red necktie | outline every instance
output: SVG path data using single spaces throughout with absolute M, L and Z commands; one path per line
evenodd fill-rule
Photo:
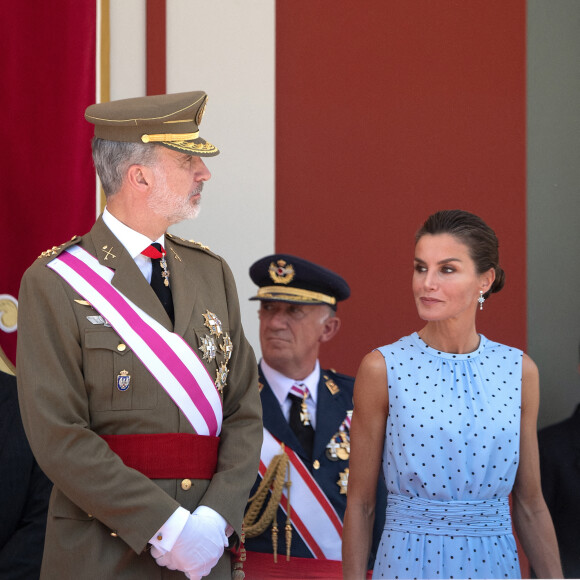
M 155 292 L 165 309 L 172 322 L 174 322 L 174 310 L 171 291 L 169 284 L 169 274 L 165 257 L 166 251 L 159 243 L 154 242 L 140 253 L 151 259 L 152 263 L 151 287 Z

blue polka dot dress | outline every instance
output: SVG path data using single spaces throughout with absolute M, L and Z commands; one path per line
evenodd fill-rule
M 522 351 L 487 340 L 482 334 L 478 350 L 468 354 L 450 354 L 430 348 L 415 333 L 377 350 L 384 356 L 387 368 L 389 396 L 389 412 L 383 456 L 383 470 L 389 494 L 386 521 L 375 564 L 373 578 L 520 578 L 520 571 L 515 541 L 512 532 L 508 501 L 518 467 L 521 400 Z

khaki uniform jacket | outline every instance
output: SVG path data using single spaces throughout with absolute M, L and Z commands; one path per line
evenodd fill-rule
M 235 284 L 230 269 L 222 259 L 194 243 L 166 235 L 166 249 L 175 314 L 175 331 L 200 355 L 201 338 L 210 333 L 203 316 L 207 311 L 216 314 L 234 344 L 227 383 L 223 391 L 223 418 L 217 470 L 212 480 L 193 480 L 191 489 L 182 489 L 180 480 L 151 480 L 125 465 L 100 436 L 105 434 L 194 433 L 193 428 L 167 394 L 130 349 L 119 350 L 122 340 L 110 326 L 92 324 L 86 317 L 98 314 L 57 274 L 45 265 L 56 256 L 41 257 L 24 273 L 19 298 L 19 329 L 17 359 L 19 396 L 24 426 L 37 461 L 54 484 L 49 508 L 42 578 L 81 579 L 185 578 L 183 574 L 159 567 L 147 549 L 148 541 L 180 505 L 192 512 L 199 504 L 209 506 L 226 518 L 239 537 L 246 500 L 257 473 L 262 436 L 261 407 L 257 384 L 257 368 L 254 354 L 243 333 Z M 172 324 L 157 297 L 126 250 L 100 218 L 88 234 L 56 249 L 58 253 L 75 242 L 115 271 L 111 284 L 169 330 Z M 230 578 L 230 565 L 227 551 L 209 577 Z M 224 360 L 219 338 L 216 360 L 204 362 L 212 378 Z M 122 370 L 130 374 L 130 386 L 125 392 L 117 389 L 117 377 Z

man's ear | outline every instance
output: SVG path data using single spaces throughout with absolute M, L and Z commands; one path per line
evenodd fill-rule
M 126 177 L 127 181 L 133 189 L 140 191 L 148 191 L 153 181 L 153 175 L 151 169 L 142 165 L 135 164 L 130 166 L 127 171 Z
M 338 332 L 340 328 L 341 324 L 341 320 L 335 316 L 331 316 L 333 317 L 328 317 L 324 323 L 322 332 L 319 340 L 321 343 L 330 341 Z

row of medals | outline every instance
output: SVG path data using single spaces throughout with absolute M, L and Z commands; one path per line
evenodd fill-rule
M 349 433 L 346 424 L 347 421 L 345 420 L 336 434 L 330 440 L 326 447 L 326 455 L 329 460 L 333 461 L 344 460 L 348 460 L 350 456 L 350 442 Z M 349 423 L 352 415 L 352 409 L 346 412 Z
M 350 456 L 350 450 L 349 427 L 352 416 L 352 410 L 348 410 L 346 419 L 341 425 L 339 429 L 333 436 L 326 447 L 326 455 L 329 460 L 333 461 L 344 460 L 348 460 Z M 302 400 L 300 419 L 304 425 L 310 425 L 310 417 L 307 409 L 305 400 Z

